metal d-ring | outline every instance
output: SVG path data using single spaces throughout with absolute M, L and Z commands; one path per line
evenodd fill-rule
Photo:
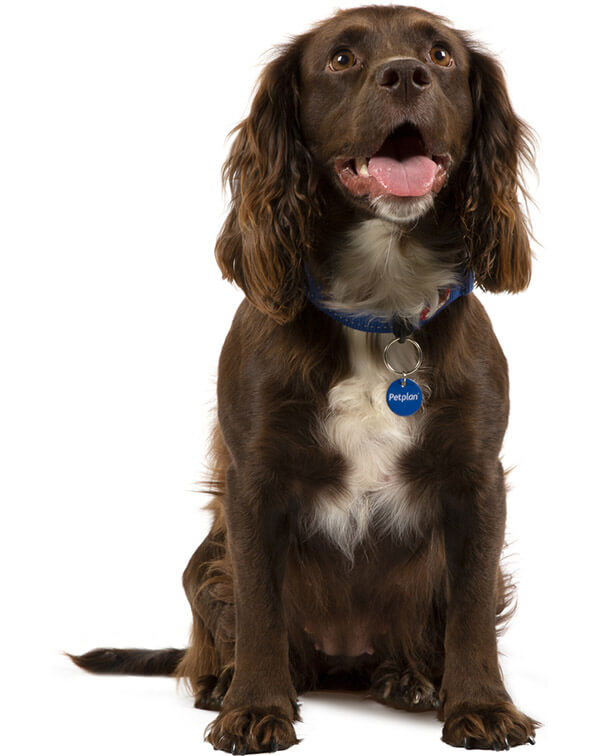
M 404 341 L 396 337 L 385 346 L 383 354 L 383 359 L 386 366 L 390 371 L 396 374 L 401 375 L 403 379 L 413 374 L 418 371 L 422 363 L 422 350 L 419 344 L 415 341 L 407 337 Z M 417 357 L 415 366 L 410 371 L 400 371 L 394 368 L 390 363 L 387 356 L 390 348 L 397 342 L 402 343 L 410 343 L 415 348 Z

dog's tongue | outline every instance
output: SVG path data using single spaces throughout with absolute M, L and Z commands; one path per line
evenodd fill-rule
M 392 157 L 381 157 L 373 156 L 368 162 L 368 172 L 387 192 L 397 196 L 415 197 L 424 195 L 431 191 L 438 168 L 437 163 L 423 155 L 412 155 L 399 160 Z

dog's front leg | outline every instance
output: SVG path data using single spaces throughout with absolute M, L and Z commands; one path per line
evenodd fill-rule
M 287 635 L 281 598 L 282 585 L 289 542 L 289 513 L 283 492 L 271 483 L 248 482 L 254 476 L 235 471 L 233 466 L 228 473 L 226 499 L 227 541 L 233 568 L 236 621 L 235 670 L 231 685 L 223 701 L 221 713 L 208 729 L 207 738 L 215 748 L 237 754 L 281 750 L 298 742 L 292 723 L 297 711 L 295 690 L 290 676 Z
M 446 552 L 449 590 L 445 642 L 445 663 L 441 694 L 443 705 L 441 715 L 444 720 L 443 740 L 451 745 L 472 748 L 502 749 L 531 741 L 536 723 L 514 707 L 504 686 L 498 662 L 496 635 L 496 615 L 499 560 L 504 537 L 505 517 L 505 492 L 503 471 L 499 464 L 488 489 L 483 491 L 480 484 L 463 485 L 461 491 L 447 492 L 444 503 Z

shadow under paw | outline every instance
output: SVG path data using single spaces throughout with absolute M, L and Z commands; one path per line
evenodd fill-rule
M 385 705 L 412 711 L 420 711 L 435 710 L 440 708 L 440 702 L 436 688 L 430 681 L 416 671 L 408 669 L 401 669 L 391 664 L 385 664 L 378 668 L 374 673 L 368 696 Z
M 511 747 L 535 742 L 535 730 L 540 724 L 522 713 L 512 703 L 502 702 L 497 704 L 487 705 L 461 705 L 446 716 L 441 740 L 451 745 L 468 749 L 507 750 Z
M 205 734 L 205 739 L 213 745 L 215 749 L 224 751 L 234 754 L 248 754 L 284 750 L 298 743 L 294 728 L 290 720 L 280 711 L 275 708 L 250 707 L 234 709 L 220 714 L 208 727 Z

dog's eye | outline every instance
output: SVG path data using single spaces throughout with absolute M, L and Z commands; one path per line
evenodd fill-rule
M 356 64 L 357 60 L 354 54 L 349 49 L 344 49 L 335 53 L 331 59 L 329 65 L 332 70 L 339 71 L 347 70 Z
M 446 49 L 441 46 L 434 46 L 429 53 L 430 59 L 436 64 L 443 67 L 449 67 L 453 62 L 452 58 L 450 54 Z

